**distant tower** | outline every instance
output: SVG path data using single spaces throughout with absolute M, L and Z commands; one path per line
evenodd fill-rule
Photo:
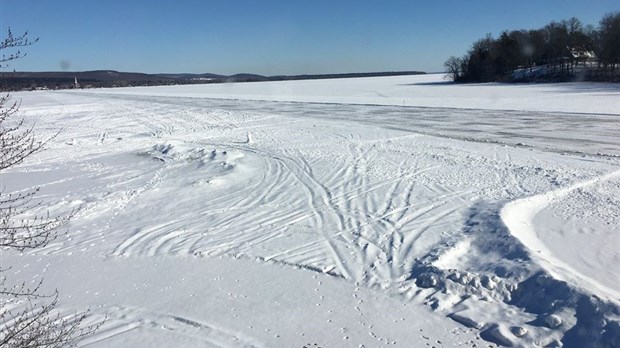
M 74 78 L 74 88 L 78 89 L 79 87 L 80 89 L 80 86 L 78 82 L 76 75 Z

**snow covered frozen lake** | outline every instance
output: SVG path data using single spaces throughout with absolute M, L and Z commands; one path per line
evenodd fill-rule
M 611 348 L 620 338 L 620 85 L 595 83 L 518 85 L 489 84 L 457 85 L 444 82 L 441 75 L 391 77 L 13 93 L 13 98 L 22 100 L 20 115 L 34 125 L 39 139 L 59 133 L 42 152 L 0 176 L 8 193 L 40 187 L 38 197 L 52 214 L 62 214 L 81 207 L 65 234 L 43 249 L 23 254 L 2 251 L 3 264 L 14 266 L 6 275 L 24 282 L 44 277 L 44 287 L 61 291 L 60 308 L 68 314 L 91 307 L 90 323 L 108 317 L 99 331 L 81 343 L 86 346 L 377 347 L 465 347 L 489 345 L 583 347 L 596 344 Z

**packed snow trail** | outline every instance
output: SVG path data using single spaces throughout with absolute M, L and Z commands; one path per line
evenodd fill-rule
M 603 296 L 614 302 L 620 303 L 620 291 L 617 287 L 620 282 L 620 278 L 617 269 L 611 270 L 614 274 L 609 278 L 600 276 L 607 271 L 606 266 L 612 265 L 620 259 L 618 248 L 620 241 L 618 220 L 610 222 L 615 230 L 609 235 L 609 240 L 612 250 L 612 254 L 596 267 L 584 267 L 584 263 L 574 259 L 575 255 L 569 252 L 571 246 L 563 244 L 562 235 L 544 236 L 552 233 L 553 229 L 546 225 L 538 226 L 534 223 L 535 216 L 556 202 L 561 200 L 579 190 L 590 188 L 595 185 L 620 178 L 620 169 L 611 173 L 556 190 L 514 201 L 504 207 L 501 212 L 501 218 L 512 234 L 518 238 L 530 251 L 530 255 L 542 265 L 554 277 L 593 291 L 596 295 Z M 602 245 L 595 245 L 593 249 L 600 254 Z M 618 205 L 609 208 L 615 209 L 618 214 Z M 550 244 L 543 241 L 552 239 Z M 588 246 L 581 244 L 580 249 Z M 574 229 L 571 233 L 579 233 Z M 588 251 L 581 250 L 578 254 Z M 600 203 L 595 201 L 590 203 Z

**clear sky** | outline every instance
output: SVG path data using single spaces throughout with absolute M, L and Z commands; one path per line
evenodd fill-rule
M 452 55 L 462 56 L 473 42 L 488 33 L 496 35 L 506 29 L 539 28 L 550 21 L 576 17 L 586 24 L 597 25 L 603 14 L 620 10 L 620 0 L 528 0 L 512 1 L 494 0 L 408 1 L 284 0 L 280 1 L 228 0 L 0 0 L 0 27 L 3 39 L 9 26 L 15 34 L 28 30 L 31 37 L 40 37 L 39 43 L 24 50 L 29 56 L 12 63 L 8 69 L 22 71 L 93 70 L 104 69 L 151 73 L 168 72 L 213 73 L 230 74 L 242 72 L 270 75 L 285 74 L 388 71 L 406 70 L 441 71 L 446 58 Z

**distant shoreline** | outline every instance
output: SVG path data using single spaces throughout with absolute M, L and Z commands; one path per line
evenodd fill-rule
M 49 89 L 64 89 L 117 87 L 174 85 L 243 82 L 282 81 L 326 79 L 370 77 L 400 76 L 405 75 L 421 75 L 427 73 L 420 71 L 398 71 L 353 73 L 323 74 L 285 75 L 266 76 L 245 73 L 230 75 L 223 75 L 207 73 L 203 74 L 189 74 L 185 73 L 173 74 L 169 73 L 151 74 L 128 72 L 121 72 L 110 70 L 94 70 L 96 71 L 73 72 L 0 72 L 0 91 L 15 91 Z

